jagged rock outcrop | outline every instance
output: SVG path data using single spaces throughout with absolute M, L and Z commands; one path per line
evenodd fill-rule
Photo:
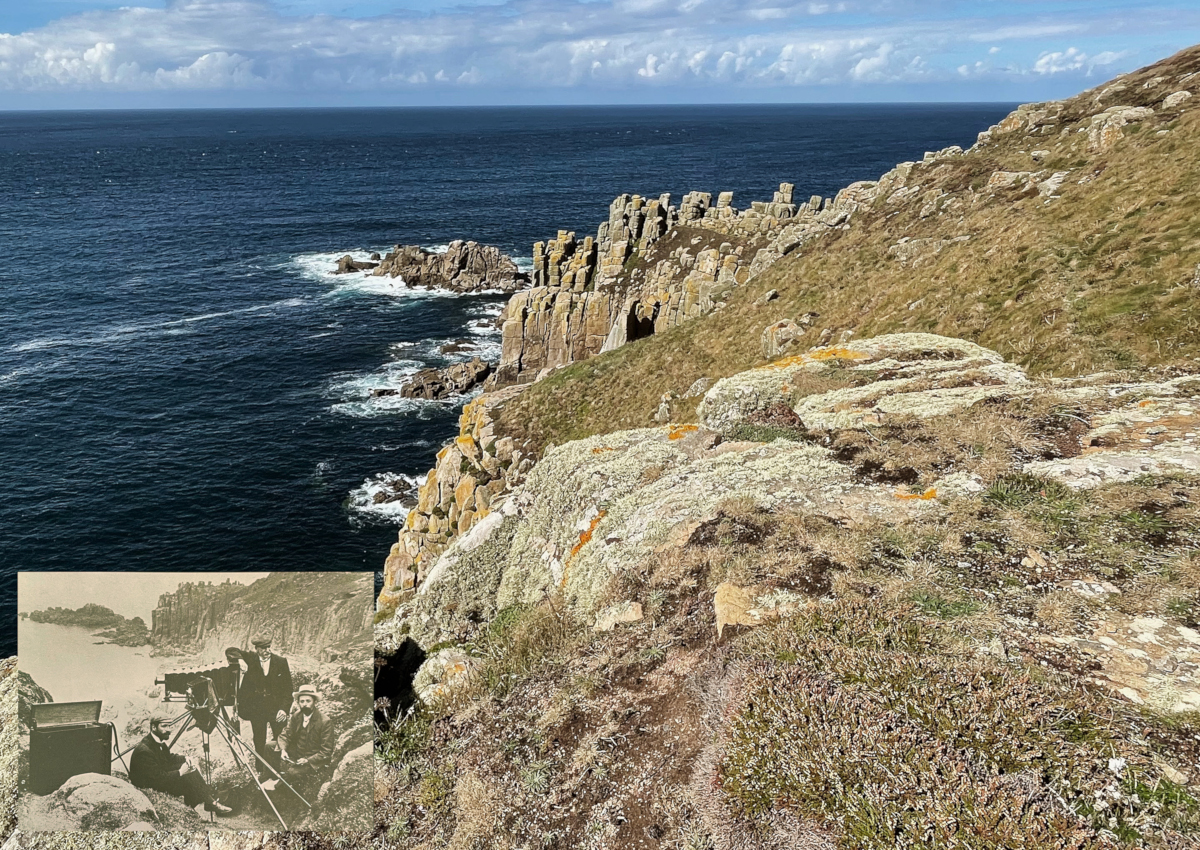
M 417 246 L 397 246 L 386 254 L 378 264 L 351 263 L 347 272 L 371 267 L 371 274 L 378 276 L 401 277 L 409 287 L 437 288 L 466 293 L 489 291 L 513 292 L 528 286 L 529 276 L 518 267 L 514 261 L 494 246 L 482 245 L 473 241 L 454 240 L 443 253 L 433 252 Z
M 346 274 L 356 272 L 371 271 L 379 266 L 379 262 L 363 261 L 356 261 L 352 255 L 347 254 L 339 259 L 335 274 Z
M 675 207 L 666 193 L 655 200 L 624 194 L 610 204 L 609 218 L 580 243 L 573 232 L 561 231 L 551 241 L 534 243 L 534 287 L 511 298 L 504 315 L 502 356 L 492 386 L 533 381 L 550 369 L 588 358 L 718 309 L 731 290 L 806 242 L 835 228 L 845 227 L 855 209 L 874 200 L 880 189 L 875 182 L 854 183 L 829 200 L 816 196 L 800 204 L 793 203 L 793 184 L 782 183 L 771 202 L 753 202 L 750 208 L 738 211 L 732 204 L 732 193 L 721 193 L 714 204 L 710 193 L 691 192 Z
M 274 573 L 247 586 L 237 584 L 185 583 L 173 594 L 163 594 L 153 614 L 153 644 L 217 655 L 227 646 L 249 647 L 250 638 L 258 631 L 271 632 L 276 651 L 323 660 L 339 660 L 345 652 L 361 652 L 362 643 L 369 640 L 373 589 L 371 575 L 317 572 Z
M 152 611 L 151 640 L 155 645 L 190 645 L 203 640 L 204 636 L 222 622 L 234 599 L 246 591 L 246 586 L 227 580 L 219 585 L 208 582 L 184 583 L 173 593 L 160 595 L 157 607 Z
M 405 397 L 438 400 L 464 394 L 482 383 L 492 373 L 492 366 L 477 356 L 468 361 L 441 368 L 431 368 L 422 370 L 414 374 L 410 380 L 399 389 L 386 389 L 376 390 L 371 394 L 376 396 L 397 395 Z

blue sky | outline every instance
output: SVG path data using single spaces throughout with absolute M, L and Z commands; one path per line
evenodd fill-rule
M 921 0 L 462 0 L 125 0 L 0 0 L 0 109 L 183 106 L 280 106 L 595 103 L 934 101 L 955 100 L 1027 101 L 1066 96 L 1200 42 L 1200 2 L 1110 2 L 1106 0 Z

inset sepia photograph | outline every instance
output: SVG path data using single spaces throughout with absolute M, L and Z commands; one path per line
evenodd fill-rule
M 22 832 L 96 830 L 158 831 L 205 830 L 340 831 L 370 828 L 373 776 L 373 575 L 363 572 L 205 573 L 113 573 L 25 572 L 18 575 L 19 710 L 20 742 L 18 823 Z

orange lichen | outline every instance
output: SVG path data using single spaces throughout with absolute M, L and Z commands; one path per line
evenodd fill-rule
M 765 368 L 774 369 L 784 369 L 794 366 L 798 366 L 835 359 L 846 360 L 858 360 L 869 359 L 871 354 L 842 347 L 831 347 L 833 348 L 819 349 L 803 354 L 786 357 L 768 364 Z
M 584 531 L 580 533 L 578 541 L 571 549 L 564 564 L 563 575 L 560 583 L 560 587 L 565 587 L 569 573 L 569 568 L 572 560 L 585 545 L 592 540 L 593 535 L 596 528 L 606 515 L 608 511 L 600 510 L 591 520 L 588 528 Z
M 931 487 L 922 493 L 908 493 L 903 491 L 899 491 L 895 494 L 897 499 L 906 500 L 931 500 L 937 498 L 937 493 L 936 488 Z
M 1138 407 L 1143 408 L 1154 405 L 1156 402 L 1152 399 L 1148 399 L 1142 401 L 1138 403 Z
M 698 426 L 693 424 L 684 424 L 682 425 L 671 425 L 669 429 L 668 436 L 669 440 L 677 440 L 682 438 L 687 434 L 698 430 Z
M 602 446 L 604 447 L 595 447 L 591 450 L 593 455 L 597 455 L 602 454 L 608 452 L 616 451 L 615 447 Z

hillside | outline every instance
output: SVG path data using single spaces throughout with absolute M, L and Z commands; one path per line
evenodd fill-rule
M 664 393 L 673 393 L 672 420 L 692 419 L 698 398 L 686 395 L 698 379 L 716 380 L 764 361 L 760 340 L 766 326 L 781 319 L 801 323 L 796 350 L 829 341 L 904 331 L 925 331 L 970 339 L 1039 374 L 1075 375 L 1108 369 L 1193 362 L 1200 354 L 1200 125 L 1198 98 L 1163 104 L 1175 92 L 1200 89 L 1200 49 L 1193 49 L 1064 101 L 1024 106 L 984 135 L 969 152 L 928 155 L 925 162 L 907 164 L 881 179 L 884 190 L 854 212 L 847 229 L 830 228 L 730 292 L 723 308 L 552 374 L 505 407 L 498 420 L 501 433 L 531 438 L 537 447 L 616 429 L 651 424 Z
M 381 846 L 477 848 L 1012 848 L 1194 847 L 1200 838 L 1200 384 L 1197 113 L 1198 48 L 1064 102 L 1023 106 L 967 150 L 941 150 L 831 198 L 794 203 L 792 185 L 742 211 L 728 195 L 617 199 L 594 238 L 565 233 L 535 247 L 534 288 L 514 297 L 505 313 L 503 358 L 491 391 L 464 409 L 458 438 L 442 450 L 387 561 L 376 631 L 382 717 L 375 839 Z

